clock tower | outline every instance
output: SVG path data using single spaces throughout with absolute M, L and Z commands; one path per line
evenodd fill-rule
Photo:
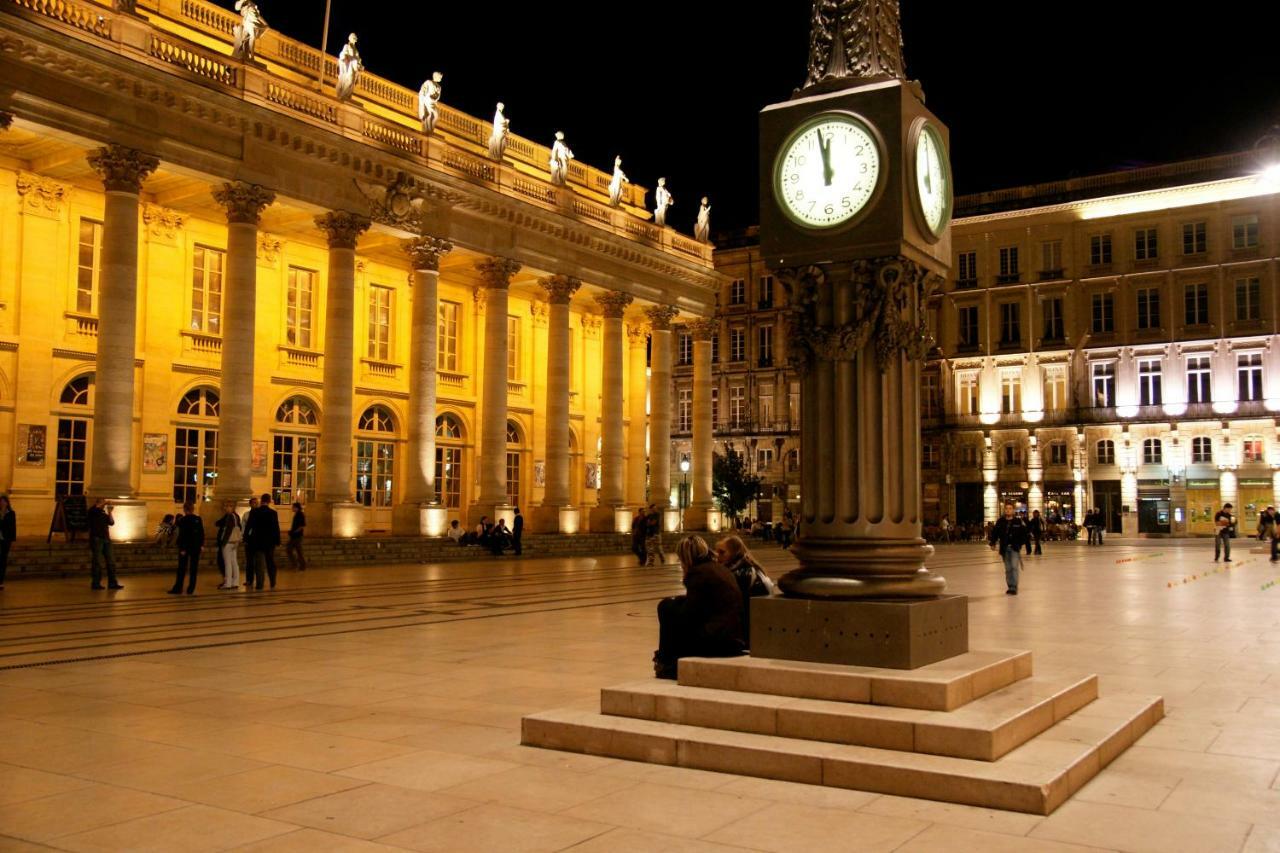
M 801 565 L 778 580 L 783 597 L 752 600 L 752 655 L 863 665 L 911 668 L 967 652 L 967 600 L 945 593 L 947 583 L 925 567 L 933 550 L 921 536 L 919 366 L 931 343 L 927 319 L 927 300 L 949 271 L 952 188 L 947 127 L 926 108 L 920 84 L 905 79 L 898 0 L 814 0 L 808 74 L 804 86 L 788 101 L 766 107 L 760 114 L 760 242 L 763 259 L 791 294 L 788 339 L 791 359 L 801 377 L 801 533 L 793 550 Z

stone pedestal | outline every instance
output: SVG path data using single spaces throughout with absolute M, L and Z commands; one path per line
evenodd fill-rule
M 568 506 L 555 506 L 543 505 L 533 509 L 528 522 L 530 531 L 540 533 L 552 533 L 575 534 L 581 531 L 580 511 L 576 507 Z
M 682 514 L 679 509 L 671 508 L 667 508 L 663 510 L 663 531 L 669 533 L 675 533 L 680 532 L 682 521 Z
M 328 502 L 318 501 L 307 504 L 308 534 L 322 537 L 343 538 L 358 538 L 364 534 L 366 509 L 363 505 L 353 502 Z M 287 508 L 276 507 L 277 513 L 283 513 Z M 287 526 L 287 520 L 282 518 L 282 527 Z
M 609 506 L 598 506 L 591 509 L 589 516 L 590 531 L 594 533 L 629 533 L 635 512 L 633 508 Z
M 143 541 L 150 538 L 151 531 L 148 525 L 148 513 L 145 501 L 133 499 L 114 499 L 107 502 L 112 508 L 112 517 L 115 522 L 111 529 L 111 540 L 119 542 Z
M 686 507 L 682 514 L 682 527 L 685 532 L 700 532 L 717 533 L 721 532 L 723 525 L 723 516 L 720 510 L 709 507 L 695 506 Z
M 968 652 L 967 596 L 946 595 L 933 598 L 858 600 L 799 599 L 779 597 L 755 598 L 751 600 L 750 645 L 753 657 L 899 669 L 914 669 Z
M 411 504 L 398 504 L 393 511 L 393 531 L 398 535 L 417 535 L 427 537 L 441 537 L 446 535 L 448 527 L 448 510 L 441 505 L 429 503 Z

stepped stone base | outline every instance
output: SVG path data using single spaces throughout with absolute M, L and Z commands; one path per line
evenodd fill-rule
M 1162 718 L 1164 705 L 1159 697 L 1123 695 L 1099 699 L 1096 675 L 1033 677 L 1029 652 L 975 652 L 912 671 L 746 658 L 681 660 L 679 684 L 654 679 L 602 690 L 601 714 L 569 709 L 532 715 L 522 721 L 523 742 L 527 745 L 677 766 L 1049 815 Z
M 967 596 L 947 595 L 934 598 L 881 600 L 821 600 L 770 596 L 751 599 L 750 647 L 758 657 L 865 666 L 913 669 L 968 652 L 968 623 Z

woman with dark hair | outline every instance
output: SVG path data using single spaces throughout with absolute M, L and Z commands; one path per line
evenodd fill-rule
M 742 621 L 742 632 L 748 646 L 750 642 L 750 598 L 770 595 L 773 590 L 773 583 L 761 565 L 757 562 L 740 537 L 736 535 L 731 535 L 718 540 L 714 550 L 716 560 L 732 573 L 743 596 Z
M 659 646 L 654 655 L 655 675 L 660 678 L 676 679 L 679 659 L 683 657 L 726 657 L 740 655 L 744 650 L 742 623 L 743 596 L 733 575 L 718 562 L 702 537 L 690 536 L 681 541 L 678 551 L 686 594 L 664 599 L 658 604 Z

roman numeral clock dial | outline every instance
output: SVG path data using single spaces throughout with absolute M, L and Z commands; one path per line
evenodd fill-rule
M 866 124 L 854 116 L 840 113 L 829 113 L 812 118 L 796 129 L 780 149 L 774 169 L 775 195 L 785 213 L 797 224 L 812 229 L 831 229 L 847 224 L 866 208 L 879 186 L 881 174 L 881 153 L 875 138 Z

